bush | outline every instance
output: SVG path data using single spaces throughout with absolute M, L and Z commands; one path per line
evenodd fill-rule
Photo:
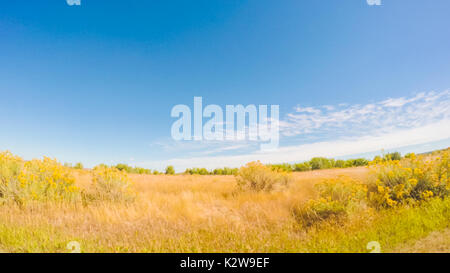
M 88 190 L 84 192 L 84 201 L 99 201 L 130 202 L 135 200 L 136 194 L 132 189 L 132 185 L 127 176 L 125 172 L 113 167 L 112 168 L 101 166 L 102 167 L 97 167 L 92 170 L 93 181 L 91 186 Z
M 274 171 L 269 167 L 264 165 L 258 161 L 256 162 L 251 162 L 244 166 L 240 168 L 236 176 L 238 186 L 241 190 L 264 191 L 271 191 L 276 189 L 280 189 L 287 186 L 293 179 L 291 175 L 283 172 Z
M 444 197 L 450 195 L 450 181 L 449 174 L 450 170 L 449 163 L 449 156 L 447 152 L 443 152 L 441 157 L 437 156 L 427 160 L 422 156 L 419 157 L 412 154 L 407 158 L 400 160 L 385 160 L 381 162 L 378 161 L 370 164 L 373 170 L 372 181 L 370 184 L 370 200 L 372 205 L 378 208 L 384 208 L 393 207 L 402 204 L 411 204 L 421 200 L 426 200 L 432 197 Z
M 367 191 L 367 188 L 363 185 L 349 178 L 341 177 L 342 178 L 328 180 L 316 185 L 316 188 L 318 192 L 318 199 L 309 200 L 306 204 L 297 205 L 292 207 L 292 211 L 294 218 L 305 226 L 308 227 L 318 224 L 326 220 L 339 221 L 343 218 L 348 215 L 349 211 L 356 209 L 364 202 Z
M 133 173 L 140 174 L 150 174 L 148 175 L 152 174 L 152 171 L 149 169 L 141 168 L 139 167 L 135 167 L 133 170 Z
M 213 174 L 218 175 L 236 175 L 238 171 L 238 168 L 231 168 L 225 167 L 222 169 L 215 169 L 213 172 Z
M 124 164 L 120 163 L 118 164 L 114 167 L 121 171 L 125 171 L 129 173 L 131 173 L 132 169 L 132 167 L 127 165 L 128 164 Z
M 128 173 L 139 174 L 152 174 L 151 170 L 139 167 L 133 167 L 126 164 L 120 163 L 115 166 L 118 170 L 125 171 Z
M 205 168 L 194 168 L 192 169 L 187 169 L 185 170 L 185 174 L 191 174 L 191 175 L 195 174 L 202 175 L 208 175 L 211 173 Z
M 74 185 L 75 181 L 70 172 L 70 168 L 65 167 L 55 160 L 46 157 L 42 160 L 33 160 L 25 162 L 19 157 L 15 156 L 8 152 L 0 153 L 0 202 L 15 202 L 21 205 L 31 201 L 75 201 L 79 200 L 80 194 L 79 189 Z
M 311 169 L 313 170 L 324 169 L 328 169 L 333 167 L 333 162 L 330 160 L 326 158 L 320 157 L 314 157 L 316 158 L 312 158 L 309 163 L 311 165 Z
M 309 162 L 306 162 L 302 163 L 298 163 L 294 165 L 294 170 L 297 172 L 310 171 L 311 169 L 311 164 L 310 166 Z
M 343 168 L 348 167 L 348 164 L 347 166 L 346 161 L 342 160 L 336 160 L 335 165 L 336 168 Z
M 354 166 L 367 166 L 369 162 L 368 160 L 363 158 L 358 158 L 360 159 L 356 159 L 354 162 Z
M 291 164 L 285 163 L 283 164 L 273 164 L 269 165 L 273 171 L 282 172 L 291 172 L 295 169 L 294 168 Z
M 174 167 L 172 166 L 168 166 L 165 171 L 165 174 L 168 175 L 174 175 L 175 173 Z
M 326 220 L 336 221 L 340 220 L 347 215 L 346 207 L 342 204 L 336 201 L 329 201 L 325 199 L 321 199 L 317 200 L 310 200 L 306 205 L 296 206 L 292 208 L 292 212 L 295 219 L 305 227 L 309 228 L 310 227 L 321 223 Z
M 298 172 L 313 170 L 327 169 L 334 168 L 344 168 L 360 166 L 364 166 L 368 165 L 368 160 L 361 158 L 356 159 L 340 160 L 330 159 L 322 157 L 316 157 L 307 162 L 292 165 L 292 170 Z
M 104 168 L 109 168 L 109 166 L 105 164 L 102 163 L 98 165 L 93 168 L 93 169 Z
M 357 159 L 350 159 L 345 162 L 345 167 L 352 167 L 367 166 L 369 161 L 363 158 L 359 158 Z
M 384 155 L 384 160 L 387 161 L 401 160 L 401 158 L 402 158 L 400 153 L 398 152 L 392 152 L 394 153 L 389 153 Z
M 184 174 L 188 174 L 195 175 L 193 174 L 200 175 L 236 175 L 238 171 L 238 169 L 236 168 L 228 168 L 226 167 L 222 169 L 218 168 L 213 170 L 214 171 L 209 171 L 205 168 L 189 168 L 185 170 Z
M 80 162 L 78 162 L 78 164 L 77 162 L 73 168 L 76 169 L 81 169 L 79 170 L 84 169 L 84 167 L 82 163 Z

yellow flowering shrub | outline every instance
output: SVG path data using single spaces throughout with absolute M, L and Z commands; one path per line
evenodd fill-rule
M 285 172 L 280 171 L 272 170 L 272 168 L 261 163 L 262 162 L 256 161 L 258 162 L 251 162 L 240 168 L 236 176 L 238 186 L 241 190 L 264 191 L 270 191 L 282 188 L 286 186 L 293 181 L 292 175 Z
M 42 160 L 37 160 L 25 161 L 19 157 L 13 155 L 9 152 L 2 152 L 0 155 L 0 201 L 3 202 L 13 201 L 17 203 L 22 204 L 32 201 L 77 201 L 80 196 L 79 190 L 74 184 L 74 179 L 69 169 L 65 167 L 55 160 L 46 157 Z
M 369 165 L 372 170 L 372 181 L 369 185 L 370 190 L 369 197 L 370 203 L 376 207 L 394 207 L 400 204 L 410 204 L 422 200 L 426 200 L 432 197 L 441 197 L 448 196 L 450 192 L 449 163 L 449 156 L 448 152 L 444 152 L 439 156 L 417 156 L 413 154 L 401 160 L 393 160 L 373 162 Z
M 342 176 L 336 179 L 329 179 L 315 186 L 318 190 L 320 197 L 328 200 L 332 200 L 340 202 L 346 205 L 352 203 L 359 202 L 365 198 L 367 191 L 367 186 L 355 180 L 344 176 Z
M 325 220 L 337 221 L 347 216 L 350 211 L 357 209 L 363 204 L 367 193 L 367 187 L 355 180 L 345 177 L 341 177 L 336 179 L 330 179 L 316 185 L 316 187 L 318 194 L 318 198 L 310 200 L 305 204 L 292 207 L 292 212 L 295 219 L 307 227 L 320 223 Z
M 19 201 L 20 199 L 17 193 L 19 190 L 19 183 L 17 178 L 19 174 L 24 163 L 21 158 L 13 155 L 9 152 L 2 152 L 0 155 L 0 201 L 3 202 L 16 199 Z
M 90 201 L 123 201 L 127 202 L 135 200 L 136 194 L 132 189 L 132 185 L 127 175 L 124 171 L 121 171 L 114 167 L 98 166 L 92 170 L 93 181 L 90 189 L 85 192 L 84 197 Z

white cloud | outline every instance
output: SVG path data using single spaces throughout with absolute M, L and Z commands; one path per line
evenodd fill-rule
M 331 132 L 335 134 L 350 135 L 361 135 L 362 132 L 366 133 L 370 132 L 387 131 L 398 128 L 408 128 L 422 126 L 441 120 L 450 119 L 450 91 L 445 91 L 438 93 L 434 92 L 420 93 L 410 98 L 401 97 L 399 98 L 392 98 L 379 102 L 362 105 L 358 104 L 352 105 L 340 105 L 334 109 L 328 105 L 320 107 L 327 109 L 321 112 L 318 108 L 297 106 L 294 113 L 288 114 L 285 122 L 280 123 L 281 134 L 285 136 L 300 136 L 308 134 L 325 134 Z
M 408 99 L 404 97 L 396 98 L 390 98 L 380 103 L 380 104 L 385 106 L 388 107 L 399 107 L 403 106 L 408 103 L 414 102 L 425 98 L 426 100 L 428 94 L 429 95 L 433 95 L 434 93 L 435 92 L 424 93 L 422 92 L 413 97 Z M 441 93 L 444 94 L 445 94 L 445 92 Z
M 139 164 L 149 167 L 161 169 L 168 165 L 174 165 L 179 172 L 189 167 L 200 167 L 213 168 L 226 166 L 237 167 L 242 165 L 251 161 L 259 160 L 264 163 L 297 162 L 309 159 L 316 156 L 334 157 L 371 152 L 376 152 L 382 149 L 390 149 L 407 146 L 422 144 L 435 141 L 450 139 L 450 120 L 444 120 L 439 122 L 416 128 L 399 130 L 388 133 L 383 133 L 375 135 L 368 135 L 360 137 L 345 138 L 336 140 L 325 141 L 307 144 L 287 146 L 272 152 L 255 152 L 250 154 L 229 156 L 214 156 L 183 158 L 179 158 L 168 160 L 143 162 Z
M 335 106 L 329 105 L 314 107 L 308 107 L 296 106 L 295 112 L 287 114 L 284 120 L 280 120 L 280 126 L 281 134 L 285 140 L 293 140 L 289 143 L 309 143 L 285 146 L 271 152 L 258 152 L 256 142 L 243 141 L 239 142 L 216 141 L 212 142 L 186 142 L 166 145 L 168 150 L 176 151 L 180 154 L 191 155 L 190 157 L 180 157 L 169 160 L 141 162 L 142 166 L 161 169 L 168 165 L 174 165 L 178 171 L 193 167 L 201 167 L 212 168 L 228 166 L 237 167 L 249 162 L 259 160 L 265 163 L 294 162 L 308 160 L 312 157 L 317 156 L 335 157 L 379 151 L 383 149 L 391 149 L 443 140 L 450 142 L 450 90 L 441 92 L 425 92 L 409 97 L 391 98 L 378 102 L 363 104 L 340 104 Z M 241 152 L 241 155 L 221 155 L 222 152 Z
M 330 105 L 323 105 L 322 107 L 329 111 L 333 110 L 336 108 L 334 106 Z
M 80 6 L 81 4 L 81 0 L 66 0 L 66 3 L 71 6 L 75 5 Z
M 301 113 L 303 112 L 313 114 L 320 114 L 322 110 L 311 107 L 301 107 L 299 106 L 295 108 L 296 112 Z
M 372 6 L 377 5 L 375 6 L 380 6 L 381 4 L 381 0 L 367 0 L 367 4 Z

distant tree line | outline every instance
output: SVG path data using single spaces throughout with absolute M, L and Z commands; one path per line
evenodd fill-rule
M 156 175 L 163 174 L 163 172 L 160 172 L 156 170 L 153 170 L 140 167 L 133 167 L 127 164 L 121 163 L 118 164 L 109 166 L 105 164 L 100 164 L 94 167 L 95 168 L 93 169 L 102 167 L 111 168 L 115 168 L 121 171 L 122 171 L 133 174 L 146 174 L 150 175 L 151 174 Z
M 128 173 L 141 174 L 151 174 L 153 173 L 152 170 L 139 167 L 133 167 L 123 163 L 120 163 L 114 166 L 114 167 L 122 171 L 124 171 Z
M 326 169 L 339 168 L 348 168 L 352 167 L 367 166 L 370 161 L 364 158 L 349 159 L 345 160 L 339 159 L 331 159 L 323 157 L 315 157 L 308 161 L 300 163 L 291 164 L 287 163 L 279 164 L 270 164 L 269 166 L 274 170 L 282 171 L 287 172 L 302 172 L 306 171 Z M 383 161 L 396 160 L 400 160 L 402 157 L 399 152 L 395 152 L 386 154 L 382 156 L 375 156 L 373 160 Z M 404 157 L 408 157 L 411 155 L 408 154 Z
M 279 164 L 267 164 L 274 170 L 284 172 L 302 172 L 316 170 L 338 168 L 346 168 L 364 166 L 368 165 L 369 161 L 364 158 L 348 159 L 346 160 L 321 157 L 315 157 L 310 160 L 304 162 L 291 164 L 287 163 Z M 133 167 L 123 163 L 118 164 L 113 166 L 108 166 L 104 164 L 101 164 L 97 166 L 112 167 L 116 168 L 119 170 L 134 174 L 149 174 L 158 175 L 162 174 L 171 175 L 175 175 L 176 173 L 173 166 L 167 166 L 164 173 L 156 170 L 152 170 L 139 167 Z M 240 169 L 236 168 L 231 168 L 225 167 L 223 168 L 217 168 L 213 170 L 209 170 L 205 168 L 189 168 L 185 170 L 183 174 L 195 175 L 236 175 Z M 386 154 L 382 156 L 375 156 L 373 160 L 380 161 L 400 160 L 402 157 L 399 152 L 394 152 Z M 77 163 L 74 165 L 67 163 L 63 165 L 76 169 L 82 169 L 84 168 L 82 163 Z M 411 156 L 411 153 L 404 156 L 407 158 Z
M 210 171 L 205 168 L 189 168 L 185 170 L 184 174 L 189 174 L 194 175 L 192 174 L 205 175 L 233 175 L 237 174 L 238 170 L 238 168 L 230 168 L 226 167 L 224 168 L 218 168 L 211 171 Z
M 75 169 L 84 169 L 84 167 L 82 163 L 80 162 L 79 162 L 74 165 L 70 163 L 64 163 L 64 166 L 67 167 Z
M 268 165 L 272 168 L 272 170 L 288 172 L 302 172 L 306 171 L 326 169 L 339 168 L 346 168 L 353 167 L 364 166 L 368 165 L 369 161 L 363 158 L 343 160 L 339 160 L 331 159 L 323 157 L 315 157 L 308 161 L 300 163 L 290 164 L 286 163 L 280 164 L 272 164 Z
M 114 166 L 112 166 L 122 171 L 124 171 L 128 173 L 139 174 L 146 174 L 161 175 L 159 174 L 173 175 L 175 174 L 175 170 L 173 166 L 167 166 L 165 170 L 165 172 L 159 172 L 158 170 L 144 169 L 146 168 L 137 167 L 133 167 L 123 163 L 121 163 Z
M 375 156 L 374 160 L 378 160 L 378 161 L 382 160 L 383 161 L 396 160 L 400 160 L 402 157 L 400 153 L 398 152 L 392 152 L 394 153 L 389 153 L 384 155 L 383 157 L 379 156 Z M 409 153 L 404 156 L 407 158 L 409 158 L 411 155 L 411 153 Z

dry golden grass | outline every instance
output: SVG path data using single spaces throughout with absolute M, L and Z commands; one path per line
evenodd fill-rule
M 0 247 L 9 251 L 66 251 L 65 244 L 73 240 L 81 241 L 86 252 L 103 251 L 112 252 L 116 251 L 139 252 L 143 251 L 162 252 L 172 252 L 189 251 L 198 252 L 269 251 L 273 252 L 286 250 L 297 251 L 288 245 L 294 240 L 300 240 L 303 234 L 294 230 L 295 221 L 290 214 L 291 205 L 311 198 L 314 194 L 313 185 L 325 179 L 343 175 L 362 180 L 367 176 L 367 168 L 361 168 L 326 170 L 298 173 L 294 173 L 295 181 L 287 190 L 278 192 L 236 192 L 236 181 L 233 176 L 163 175 L 129 175 L 139 196 L 132 204 L 116 204 L 107 202 L 88 206 L 74 205 L 36 204 L 21 208 L 14 206 L 0 206 L 0 221 L 5 233 L 13 229 L 23 237 L 32 236 L 35 243 L 20 241 L 0 237 Z M 90 183 L 91 179 L 89 172 L 81 170 L 75 174 L 77 187 L 84 188 Z
M 430 232 L 450 227 L 450 199 L 435 199 L 421 206 L 378 211 L 367 207 L 353 213 L 343 222 L 324 222 L 321 226 L 307 228 L 295 218 L 292 208 L 318 197 L 315 185 L 323 181 L 335 180 L 342 176 L 351 178 L 344 181 L 367 182 L 369 174 L 368 167 L 322 170 L 307 172 L 293 173 L 294 180 L 287 189 L 271 191 L 239 191 L 235 176 L 165 175 L 129 175 L 138 195 L 134 202 L 59 203 L 49 202 L 30 203 L 25 206 L 11 204 L 0 206 L 0 250 L 6 252 L 68 252 L 67 244 L 72 241 L 80 242 L 82 252 L 368 252 L 366 245 L 369 241 L 379 241 L 384 251 L 415 251 L 424 252 L 449 250 L 438 245 L 442 241 L 448 246 L 448 233 L 432 235 L 433 240 L 424 239 Z M 77 169 L 74 174 L 77 187 L 87 190 L 92 182 L 91 172 Z
M 414 243 L 401 246 L 393 250 L 392 252 L 407 253 L 450 253 L 450 229 L 447 229 L 443 231 L 437 231 L 433 232 L 425 238 L 418 240 Z

